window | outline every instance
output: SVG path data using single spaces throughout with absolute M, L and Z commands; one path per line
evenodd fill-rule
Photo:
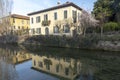
M 56 72 L 59 72 L 59 65 L 56 65 Z
M 56 26 L 54 28 L 54 33 L 59 33 L 59 28 L 60 27 Z
M 50 70 L 50 65 L 48 64 L 46 64 L 46 69 L 49 70 Z
M 64 13 L 64 19 L 68 18 L 67 17 L 67 10 L 65 10 Z
M 73 10 L 72 13 L 73 18 L 76 18 L 77 16 L 77 12 Z
M 27 20 L 27 24 L 29 24 L 29 20 Z
M 44 21 L 47 21 L 48 19 L 48 15 L 46 13 L 44 16 Z
M 40 65 L 38 66 L 42 68 L 43 67 L 43 63 L 41 62 L 37 63 Z
M 65 75 L 69 75 L 69 68 L 65 68 Z
M 34 59 L 34 66 L 36 66 L 36 61 Z
M 24 24 L 24 20 L 22 20 L 22 24 Z
M 80 20 L 80 13 L 78 13 L 78 20 Z
M 35 29 L 31 29 L 31 33 L 34 34 L 35 34 Z
M 70 28 L 68 24 L 67 24 L 63 26 L 64 33 L 69 33 L 70 32 Z
M 54 20 L 57 20 L 57 12 L 55 12 L 54 15 Z
M 20 26 L 18 26 L 18 29 L 20 29 Z
M 40 34 L 41 32 L 41 28 L 37 28 L 37 33 Z
M 40 16 L 36 17 L 36 23 L 39 23 L 40 21 Z
M 31 18 L 31 23 L 33 23 L 33 18 Z
M 15 23 L 15 19 L 13 17 L 13 23 Z
M 72 13 L 73 19 L 73 23 L 76 23 L 77 19 L 77 12 L 73 10 Z

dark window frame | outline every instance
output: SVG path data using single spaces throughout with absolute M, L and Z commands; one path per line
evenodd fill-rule
M 76 23 L 77 21 L 77 11 L 73 10 L 72 11 L 73 23 Z
M 33 20 L 35 19 L 31 18 L 31 22 L 33 25 L 34 21 Z
M 70 26 L 67 24 L 63 26 L 63 29 L 64 33 L 70 33 Z
M 57 17 L 57 12 L 55 12 L 54 15 L 54 20 L 57 20 L 58 16 Z
M 15 23 L 15 18 L 13 18 L 13 23 Z
M 67 19 L 68 15 L 68 14 L 67 10 L 64 10 L 64 19 Z
M 36 19 L 36 23 L 38 23 L 42 20 L 40 20 L 40 16 L 37 16 Z
M 35 28 L 31 29 L 31 33 L 34 34 L 35 34 L 35 29 L 33 29 Z
M 41 34 L 41 28 L 37 28 L 37 33 L 40 34 Z
M 48 14 L 45 14 L 44 17 L 44 21 L 48 21 Z
M 54 28 L 54 33 L 59 33 L 59 28 L 60 27 L 56 26 Z
M 39 67 L 43 68 L 43 64 L 40 60 L 38 64 L 39 64 Z

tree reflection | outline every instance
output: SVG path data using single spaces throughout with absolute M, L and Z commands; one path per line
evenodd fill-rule
M 16 73 L 16 69 L 15 71 L 14 65 L 10 64 L 7 63 L 2 60 L 0 60 L 0 80 L 16 80 L 16 75 L 17 77 Z
M 0 80 L 17 80 L 17 76 L 15 66 L 12 62 L 12 58 L 11 60 L 12 56 L 13 55 L 10 56 L 9 54 L 11 53 L 9 51 L 2 49 L 0 49 Z M 6 53 L 6 51 L 7 51 L 7 52 Z

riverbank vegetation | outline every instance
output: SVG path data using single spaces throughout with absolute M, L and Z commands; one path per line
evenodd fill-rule
M 24 43 L 28 43 L 29 45 L 29 43 L 34 44 L 39 44 L 45 46 L 51 46 L 56 47 L 54 46 L 59 47 L 68 47 L 79 48 L 79 47 L 83 48 L 87 48 L 92 45 L 97 43 L 98 40 L 96 39 L 99 39 L 97 36 L 89 35 L 85 37 L 83 36 L 81 36 L 77 35 L 79 36 L 70 37 L 63 35 L 65 36 L 54 36 L 50 35 L 52 36 L 34 36 L 27 39 Z
M 94 8 L 92 12 L 96 19 L 100 21 L 99 27 L 101 28 L 101 36 L 103 33 L 104 32 L 118 31 L 119 30 L 120 32 L 120 1 L 118 0 L 107 0 L 101 1 L 103 0 L 97 0 L 94 5 Z

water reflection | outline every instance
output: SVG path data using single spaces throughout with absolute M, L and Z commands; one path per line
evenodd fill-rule
M 57 57 L 47 56 L 33 55 L 32 58 L 32 67 L 37 70 L 43 71 L 43 72 L 51 74 L 56 76 L 65 78 L 70 79 L 74 79 L 79 75 L 80 75 L 81 66 L 81 62 L 78 60 L 73 59 L 71 58 L 67 58 Z
M 31 46 L 27 47 L 26 46 L 24 50 L 19 47 L 14 46 L 9 46 L 3 47 L 4 46 L 0 47 L 0 80 L 47 80 L 58 80 L 60 79 L 65 80 L 69 79 L 70 80 L 119 80 L 120 78 L 120 56 L 119 52 L 110 52 L 96 51 L 92 51 L 73 49 L 54 48 L 42 47 L 33 47 Z
M 31 54 L 27 54 L 27 53 L 23 51 L 18 51 L 17 49 L 15 50 L 14 48 L 14 50 L 6 48 L 5 46 L 4 48 L 0 48 L 0 80 L 17 80 L 18 78 L 18 77 L 15 66 L 16 66 L 16 64 L 23 62 L 27 60 L 31 59 L 32 55 L 31 57 Z
M 1 49 L 0 47 L 0 80 L 15 80 L 16 78 L 16 73 L 15 66 L 12 61 L 12 55 L 10 55 L 11 51 L 7 49 Z
M 16 51 L 18 52 L 14 52 L 13 61 L 14 64 L 18 64 L 26 61 L 31 59 L 32 58 L 32 54 L 30 54 L 24 51 Z

